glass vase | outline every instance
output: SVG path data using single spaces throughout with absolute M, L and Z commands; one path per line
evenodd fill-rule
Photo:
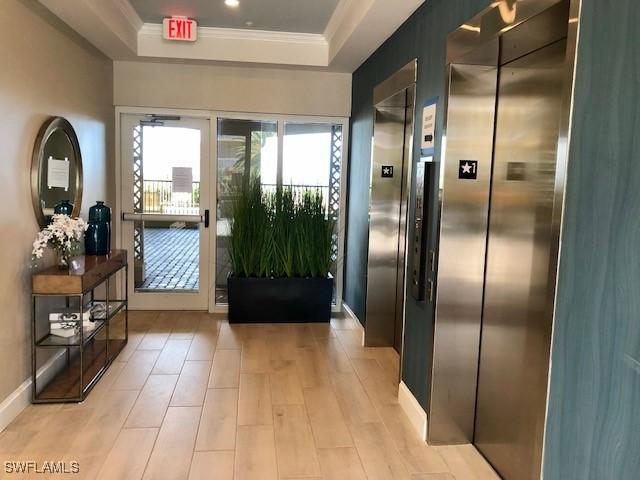
M 70 265 L 71 257 L 70 253 L 66 251 L 56 251 L 57 261 L 57 266 L 59 270 L 68 270 Z

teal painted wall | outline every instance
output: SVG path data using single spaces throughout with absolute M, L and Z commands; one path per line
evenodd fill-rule
M 434 97 L 439 97 L 437 117 L 437 138 L 434 159 L 440 159 L 441 139 L 444 115 L 446 36 L 463 22 L 477 13 L 488 5 L 488 0 L 427 0 L 353 75 L 352 120 L 350 137 L 348 219 L 345 264 L 345 286 L 344 299 L 362 321 L 367 322 L 365 309 L 368 237 L 368 210 L 371 150 L 371 139 L 373 131 L 373 88 L 414 58 L 418 58 L 418 73 L 416 105 L 419 119 L 425 101 Z M 405 353 L 402 376 L 404 382 L 426 410 L 431 368 L 431 353 L 433 338 L 433 305 L 414 301 L 409 293 L 406 308 L 405 341 Z M 413 163 L 419 160 L 419 124 L 416 128 Z M 430 248 L 434 249 L 435 223 L 430 228 Z M 436 218 L 437 200 L 434 196 L 431 200 L 432 218 Z M 408 225 L 413 230 L 415 212 L 411 210 Z M 412 192 L 415 188 L 415 179 L 412 179 Z M 410 251 L 408 262 L 412 263 L 413 259 Z
M 552 358 L 550 401 L 546 437 L 545 480 L 640 480 L 640 18 L 640 2 L 636 0 L 583 0 L 581 20 L 569 169 L 566 197 Z
M 640 0 L 583 0 L 571 145 L 557 299 L 544 470 L 546 480 L 638 480 L 640 476 L 640 154 Z M 373 127 L 372 93 L 375 86 L 413 58 L 418 58 L 417 106 L 433 96 L 439 96 L 438 133 L 435 158 L 440 158 L 443 111 L 445 48 L 446 34 L 489 4 L 487 0 L 429 0 L 354 73 L 350 155 L 348 221 L 345 267 L 345 300 L 361 319 L 366 319 L 365 307 L 369 168 Z M 422 405 L 426 407 L 432 343 L 432 307 L 417 303 L 408 297 L 405 354 L 402 378 Z M 413 161 L 419 158 L 416 148 Z

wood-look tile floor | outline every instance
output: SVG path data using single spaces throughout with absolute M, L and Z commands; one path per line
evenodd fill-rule
M 215 479 L 258 480 L 285 479 L 496 480 L 497 476 L 472 446 L 430 447 L 418 438 L 397 402 L 398 356 L 392 348 L 362 348 L 362 329 L 358 322 L 342 317 L 333 318 L 330 324 L 248 325 L 230 326 L 223 317 L 193 312 L 130 312 L 130 342 L 83 404 L 29 406 L 0 436 L 1 477 L 4 473 L 4 461 L 78 461 L 81 473 L 73 475 L 4 475 L 8 478 L 71 478 L 131 480 Z

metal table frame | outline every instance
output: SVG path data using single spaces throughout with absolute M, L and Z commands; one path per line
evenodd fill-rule
M 32 293 L 32 319 L 31 326 L 32 348 L 31 362 L 32 372 L 32 403 L 75 403 L 84 401 L 90 392 L 128 342 L 128 261 L 119 268 L 108 275 L 97 285 L 82 294 L 38 294 Z M 102 325 L 98 326 L 85 337 L 84 327 L 80 327 L 79 339 L 77 343 L 64 344 L 62 336 L 59 344 L 52 343 L 48 344 L 44 341 L 52 336 L 49 332 L 40 338 L 36 338 L 36 315 L 37 299 L 43 297 L 64 297 L 67 310 L 69 307 L 71 298 L 78 298 L 78 305 L 79 321 L 82 326 L 84 312 L 86 311 L 84 299 L 90 293 L 90 305 L 95 304 L 95 289 L 104 284 L 106 291 L 104 302 L 106 307 L 105 317 Z M 37 352 L 39 348 L 59 349 L 66 348 L 66 368 L 71 369 L 71 348 L 78 348 L 79 368 L 79 382 L 78 395 L 74 397 L 46 398 L 38 398 L 37 373 Z M 105 360 L 102 366 L 85 386 L 84 377 L 84 356 L 86 344 L 104 329 L 106 333 L 105 350 Z M 109 346 L 110 336 L 110 324 L 112 319 L 124 309 L 124 341 L 119 349 L 110 356 Z M 124 270 L 125 279 L 124 299 L 110 299 L 110 292 L 111 278 Z M 111 303 L 119 304 L 111 310 Z M 55 380 L 55 376 L 49 383 Z

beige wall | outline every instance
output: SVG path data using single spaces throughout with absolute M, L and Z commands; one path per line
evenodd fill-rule
M 1 0 L 0 13 L 0 166 L 0 279 L 0 403 L 30 376 L 30 249 L 38 228 L 32 208 L 29 172 L 34 141 L 41 124 L 50 116 L 64 116 L 72 123 L 78 135 L 84 162 L 84 187 L 83 214 L 98 199 L 105 199 L 112 203 L 113 111 L 112 63 L 57 21 L 33 0 Z
M 116 105 L 214 110 L 222 111 L 331 116 L 349 117 L 351 108 L 351 74 L 270 68 L 218 66 L 169 63 L 131 62 L 116 61 L 114 65 L 114 100 Z

